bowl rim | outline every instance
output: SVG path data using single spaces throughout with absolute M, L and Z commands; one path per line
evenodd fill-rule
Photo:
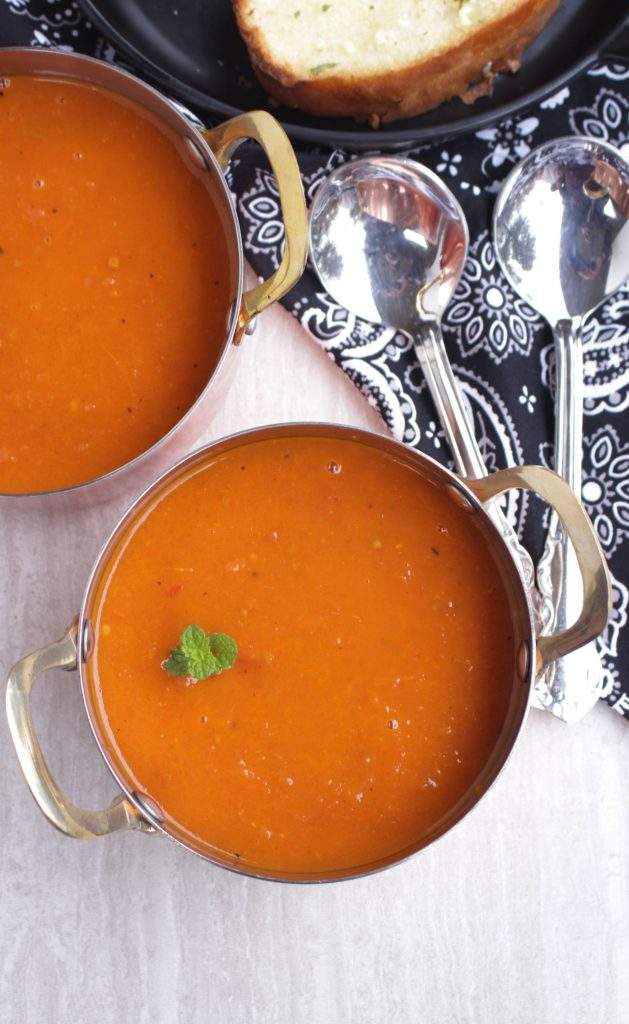
M 36 77 L 56 77 L 82 81 L 116 94 L 115 90 L 108 87 L 98 76 L 127 83 L 130 88 L 149 95 L 155 103 L 177 119 L 182 129 L 192 134 L 205 159 L 207 170 L 223 193 L 225 200 L 224 209 L 236 243 L 235 294 L 229 310 L 224 340 L 216 362 L 204 386 L 193 402 L 178 420 L 152 444 L 129 460 L 102 474 L 69 486 L 22 492 L 0 491 L 0 500 L 16 501 L 57 496 L 84 495 L 89 488 L 116 480 L 158 452 L 194 414 L 221 373 L 233 348 L 244 287 L 244 251 L 241 232 L 232 198 L 223 172 L 217 159 L 192 114 L 188 117 L 182 104 L 167 97 L 156 88 L 125 69 L 94 57 L 53 48 L 29 47 L 1 47 L 0 52 L 0 76 L 20 75 Z M 28 57 L 41 67 L 10 72 L 4 72 L 4 62 L 7 55 Z M 71 75 L 61 70 L 68 65 L 89 69 L 85 75 Z M 42 69 L 51 61 L 60 65 L 59 72 Z M 131 101 L 142 107 L 139 100 L 134 96 Z M 128 96 L 122 91 L 116 95 Z
M 138 495 L 121 515 L 104 542 L 94 562 L 84 589 L 78 620 L 77 643 L 77 660 L 82 698 L 91 731 L 105 762 L 117 784 L 143 817 L 161 834 L 210 863 L 245 876 L 265 880 L 296 883 L 319 883 L 346 880 L 370 875 L 403 862 L 440 839 L 468 816 L 494 784 L 506 765 L 520 736 L 529 711 L 531 694 L 535 679 L 535 655 L 536 635 L 531 606 L 512 552 L 482 503 L 460 478 L 430 456 L 391 437 L 351 425 L 324 421 L 298 421 L 263 425 L 225 435 L 190 452 L 161 474 Z M 174 830 L 157 817 L 139 794 L 130 788 L 120 776 L 116 761 L 101 738 L 101 729 L 88 692 L 87 663 L 93 651 L 93 631 L 89 615 L 90 604 L 110 554 L 118 541 L 150 501 L 177 476 L 183 474 L 195 463 L 202 464 L 214 455 L 273 438 L 299 436 L 334 437 L 351 441 L 403 457 L 407 463 L 427 467 L 484 517 L 484 525 L 496 543 L 518 589 L 519 611 L 526 628 L 527 662 L 525 673 L 518 675 L 515 664 L 511 701 L 518 700 L 517 715 L 509 708 L 500 734 L 486 763 L 477 777 L 450 811 L 440 819 L 415 843 L 367 864 L 318 872 L 282 872 L 226 860 L 197 848 L 184 838 L 184 829 Z M 517 678 L 522 687 L 516 695 Z

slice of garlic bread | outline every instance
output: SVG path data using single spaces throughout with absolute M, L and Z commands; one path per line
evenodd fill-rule
M 246 42 L 254 69 L 266 91 L 279 102 L 317 115 L 349 116 L 375 124 L 415 115 L 457 95 L 467 102 L 491 91 L 491 81 L 500 70 L 516 71 L 522 51 L 539 32 L 558 6 L 560 0 L 233 0 L 238 25 Z

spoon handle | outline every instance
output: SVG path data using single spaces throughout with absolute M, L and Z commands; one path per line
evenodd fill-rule
M 580 322 L 567 319 L 558 321 L 554 329 L 557 372 L 555 408 L 555 469 L 567 482 L 578 497 L 581 493 L 582 478 L 583 394 L 583 360 Z M 544 550 L 538 566 L 537 579 L 542 601 L 542 633 L 565 628 L 574 622 L 579 612 L 581 597 L 581 579 L 574 550 L 554 512 L 551 516 Z M 586 714 L 597 701 L 603 681 L 603 669 L 594 642 L 556 662 L 550 670 L 547 681 L 550 698 L 549 709 L 566 721 L 574 721 Z
M 555 471 L 567 481 L 571 488 L 579 496 L 581 488 L 583 428 L 583 355 L 580 323 L 574 323 L 570 320 L 560 320 L 554 328 L 557 374 L 555 417 Z
M 416 353 L 450 448 L 456 469 L 460 474 L 476 479 L 486 475 L 487 470 L 456 380 L 446 352 L 439 323 L 427 322 L 420 326 L 415 339 Z
M 464 403 L 445 348 L 439 323 L 425 322 L 419 326 L 415 339 L 416 354 L 424 375 L 450 448 L 458 472 L 475 480 L 486 475 L 487 471 L 481 451 L 475 436 L 472 422 Z M 498 505 L 493 500 L 488 506 L 488 511 L 520 566 L 526 587 L 534 606 L 536 606 L 535 573 L 532 559 L 517 537 Z

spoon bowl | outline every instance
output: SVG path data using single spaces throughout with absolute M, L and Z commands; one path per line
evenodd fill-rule
M 499 262 L 513 288 L 554 326 L 560 320 L 583 319 L 620 287 L 629 272 L 629 168 L 620 153 L 610 144 L 581 137 L 557 139 L 538 148 L 508 176 L 497 200 L 494 213 L 494 244 Z
M 413 161 L 386 157 L 370 157 L 342 165 L 322 184 L 313 201 L 310 217 L 311 256 L 319 277 L 336 300 L 362 318 L 413 333 L 420 322 L 440 319 L 456 287 L 464 265 L 468 244 L 468 230 L 461 206 L 437 175 Z
M 441 316 L 459 280 L 467 255 L 468 229 L 462 209 L 445 184 L 433 172 L 412 160 L 374 156 L 351 162 L 337 169 L 322 183 L 313 200 L 310 213 L 310 248 L 313 265 L 328 292 L 349 310 L 367 320 L 405 331 L 414 337 L 415 349 L 458 471 L 476 478 L 485 475 L 486 469 L 448 359 L 440 329 Z

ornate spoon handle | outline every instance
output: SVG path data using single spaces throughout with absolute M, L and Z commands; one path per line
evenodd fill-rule
M 555 469 L 568 483 L 577 496 L 581 495 L 582 471 L 583 394 L 583 370 L 581 322 L 567 319 L 558 321 L 554 328 L 557 368 L 557 382 L 555 406 Z M 551 517 L 544 550 L 538 566 L 537 579 L 542 601 L 542 627 L 545 634 L 557 629 L 563 630 L 576 619 L 582 598 L 581 579 L 574 550 L 555 513 Z M 549 710 L 565 721 L 574 721 L 582 717 L 597 701 L 603 681 L 603 668 L 594 643 L 590 644 L 554 663 L 548 673 Z

